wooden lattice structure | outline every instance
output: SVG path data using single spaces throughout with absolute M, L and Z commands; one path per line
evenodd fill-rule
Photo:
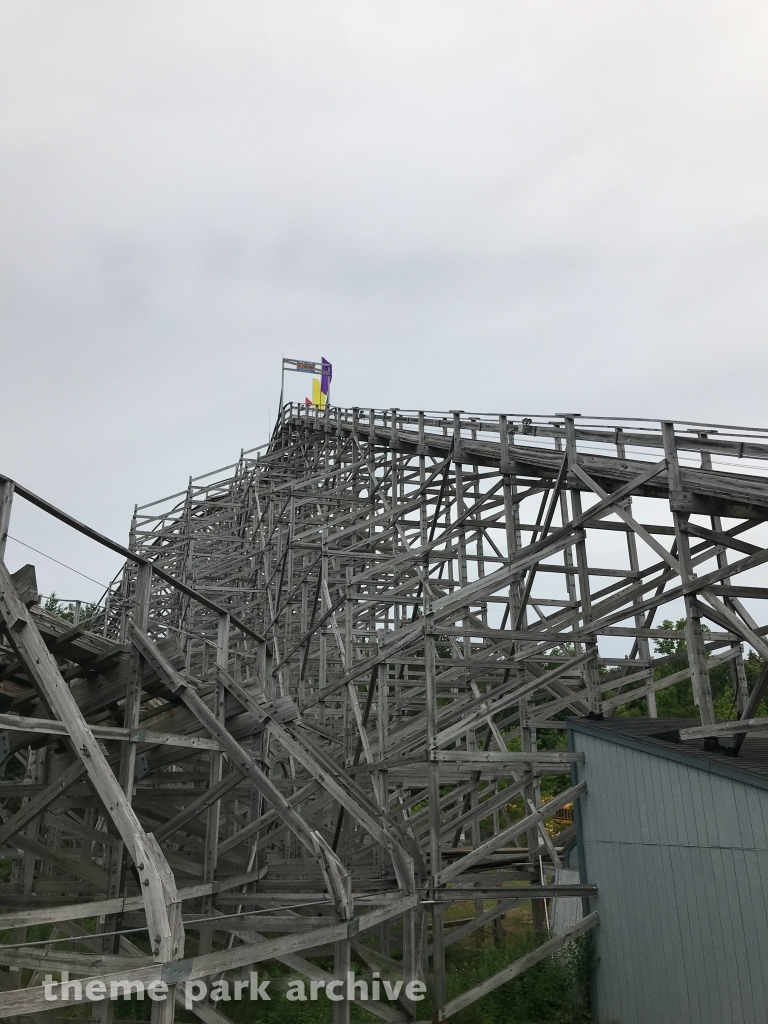
M 29 500 L 127 559 L 95 618 L 74 624 L 39 608 L 32 571 L 12 576 L 0 561 L 1 840 L 11 879 L 0 887 L 12 940 L 0 948 L 0 1016 L 52 1018 L 39 983 L 44 973 L 166 981 L 180 1001 L 185 983 L 275 959 L 316 981 L 344 977 L 351 968 L 429 981 L 437 1019 L 445 1019 L 599 923 L 599 894 L 587 885 L 554 884 L 578 824 L 578 798 L 585 792 L 566 778 L 554 799 L 541 800 L 541 776 L 568 775 L 578 756 L 564 749 L 537 750 L 537 730 L 564 728 L 566 716 L 611 715 L 622 705 L 656 714 L 655 693 L 690 677 L 702 726 L 685 741 L 725 744 L 736 756 L 746 731 L 766 727 L 756 715 L 766 685 L 765 669 L 749 692 L 744 667 L 746 641 L 768 665 L 761 601 L 768 597 L 753 572 L 768 560 L 768 432 L 699 424 L 286 406 L 264 448 L 211 475 L 191 481 L 186 491 L 135 511 L 129 548 L 121 548 L 15 483 L 0 477 L 0 556 L 14 499 Z M 445 996 L 445 949 L 531 899 L 536 928 L 544 933 L 548 898 L 582 896 L 585 912 L 576 923 L 467 993 Z M 739 721 L 716 724 L 709 671 L 728 664 Z M 685 639 L 688 668 L 659 679 L 655 639 Z M 420 1004 L 365 1003 L 379 1018 L 394 1021 L 418 1018 Z M 545 824 L 565 807 L 576 806 L 577 823 L 553 838 Z M 447 927 L 445 907 L 460 902 L 475 908 L 469 920 Z M 686 617 L 684 632 L 662 628 L 659 621 L 669 606 Z M 153 1020 L 172 1020 L 174 1000 L 152 1003 Z M 194 1006 L 208 1023 L 226 1019 L 207 1001 Z M 110 1021 L 114 1002 L 94 1002 L 94 1020 Z M 34 944 L 28 930 L 34 925 L 54 926 L 49 938 Z M 349 1003 L 335 1003 L 336 1021 L 348 1021 Z M 312 960 L 333 954 L 333 972 Z

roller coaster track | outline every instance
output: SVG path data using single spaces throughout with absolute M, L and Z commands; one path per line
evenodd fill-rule
M 5 768 L 0 835 L 13 869 L 0 897 L 14 941 L 0 948 L 0 1015 L 21 1018 L 50 1010 L 38 981 L 44 969 L 107 982 L 111 977 L 164 980 L 179 1001 L 188 982 L 276 958 L 307 977 L 343 978 L 351 966 L 429 981 L 436 1020 L 448 1018 L 598 923 L 594 888 L 553 883 L 576 829 L 549 833 L 547 822 L 586 793 L 577 755 L 554 743 L 570 716 L 611 716 L 628 707 L 655 718 L 659 691 L 689 679 L 700 715 L 684 742 L 714 744 L 736 757 L 746 734 L 765 727 L 756 714 L 766 686 L 766 669 L 748 688 L 744 644 L 768 665 L 762 566 L 768 561 L 768 431 L 725 426 L 557 415 L 545 417 L 286 406 L 268 443 L 173 495 L 135 510 L 127 548 L 109 540 L 9 479 L 0 477 L 0 556 L 14 499 L 22 498 L 125 556 L 125 567 L 88 623 L 71 623 L 39 607 L 32 567 L 12 575 L 0 563 L 0 689 Z M 586 902 L 580 923 L 466 992 L 447 998 L 445 947 L 484 927 L 500 930 L 504 914 L 530 899 L 536 930 L 546 932 L 546 899 L 578 896 Z M 727 665 L 736 720 L 717 723 L 710 671 Z M 365 1003 L 384 1020 L 416 1019 L 419 1006 L 402 993 L 399 1002 Z M 30 945 L 27 928 L 46 923 L 76 942 Z M 459 927 L 444 918 L 446 906 L 468 903 L 474 911 Z M 174 1000 L 153 1003 L 153 1020 L 172 1020 Z M 226 1019 L 211 1003 L 195 1007 L 204 1021 Z M 95 1019 L 110 1021 L 115 1004 L 94 1002 Z M 332 975 L 312 961 L 323 950 L 335 957 Z M 542 778 L 555 777 L 556 798 L 542 801 Z M 99 936 L 83 939 L 84 919 L 98 918 Z M 348 1021 L 349 1002 L 340 1001 L 335 1020 Z M 658 651 L 664 640 L 677 648 L 672 656 Z M 685 667 L 663 674 L 672 659 Z

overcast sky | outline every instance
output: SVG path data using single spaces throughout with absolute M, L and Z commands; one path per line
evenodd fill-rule
M 278 403 L 281 356 L 333 360 L 336 404 L 675 417 L 766 425 L 768 182 L 768 9 L 763 2 L 648 2 L 363 2 L 103 2 L 4 0 L 0 6 L 0 380 L 1 469 L 109 535 L 125 541 L 133 504 L 159 498 L 265 440 Z M 106 582 L 117 563 L 24 510 L 20 502 L 11 533 Z M 90 597 L 97 588 L 11 543 L 10 566 L 37 561 L 44 588 Z M 289 397 L 302 398 L 308 378 L 295 376 Z

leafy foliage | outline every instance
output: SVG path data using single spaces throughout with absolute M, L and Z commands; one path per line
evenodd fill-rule
M 699 718 L 699 711 L 694 702 L 691 679 L 687 678 L 656 692 L 656 700 L 659 717 L 670 718 Z M 715 713 L 718 719 L 726 720 L 737 718 L 734 692 L 732 684 L 729 664 L 713 666 L 709 671 Z M 654 646 L 657 655 L 671 659 L 654 668 L 654 680 L 662 680 L 688 667 L 686 641 L 682 636 L 655 639 Z M 753 650 L 743 659 L 748 687 L 750 691 L 761 670 L 762 662 Z M 647 701 L 644 699 L 633 704 L 620 707 L 616 712 L 619 717 L 647 717 Z M 665 619 L 661 624 L 663 630 L 682 632 L 686 625 L 686 618 L 675 621 Z M 768 716 L 768 704 L 763 700 L 758 711 L 758 716 Z
M 46 599 L 43 605 L 43 610 L 74 623 L 76 609 L 76 605 L 72 603 L 62 604 L 54 591 Z M 79 622 L 84 624 L 88 620 L 92 619 L 99 611 L 98 605 L 93 603 L 88 603 L 81 606 L 79 616 Z

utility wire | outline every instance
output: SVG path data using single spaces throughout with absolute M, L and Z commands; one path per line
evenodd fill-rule
M 69 936 L 11 944 L 0 944 L 0 949 L 4 950 L 68 942 L 83 942 L 95 938 L 108 937 L 138 933 L 148 931 L 148 926 L 97 933 L 88 933 L 81 936 Z M 184 925 L 193 925 L 203 923 L 210 923 L 223 920 L 255 915 L 273 913 L 277 911 L 298 909 L 316 906 L 327 906 L 332 904 L 330 900 L 320 900 L 307 903 L 253 910 L 236 913 L 204 917 L 183 921 Z M 246 898 L 248 894 L 244 894 Z
M 41 555 L 46 558 L 88 580 L 97 584 L 105 590 L 109 590 L 108 586 L 88 576 L 42 551 L 8 534 L 8 538 L 21 545 Z
M 185 926 L 250 916 L 268 914 L 286 910 L 293 910 L 316 906 L 332 906 L 332 900 L 325 899 L 305 903 L 266 908 L 192 919 L 182 922 Z M 58 938 L 11 944 L 0 944 L 0 949 L 4 950 L 68 942 L 85 942 L 89 939 L 146 932 L 150 929 L 146 926 L 99 933 L 88 933 L 81 936 L 69 936 Z M 372 896 L 380 895 L 390 890 L 381 889 L 368 894 Z M 252 895 L 259 894 L 242 894 L 245 899 Z

